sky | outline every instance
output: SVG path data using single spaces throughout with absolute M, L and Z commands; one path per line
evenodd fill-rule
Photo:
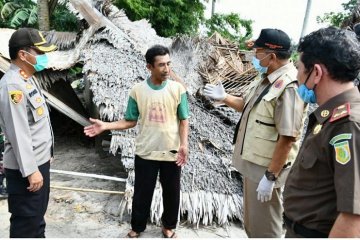
M 244 19 L 253 20 L 253 38 L 256 39 L 259 35 L 262 28 L 277 28 L 286 32 L 294 42 L 298 42 L 300 37 L 306 8 L 307 0 L 216 0 L 215 13 L 221 13 L 228 14 L 232 12 L 240 14 L 240 17 Z M 305 32 L 305 35 L 327 25 L 321 25 L 316 22 L 316 17 L 332 11 L 337 13 L 343 11 L 342 3 L 348 2 L 350 0 L 312 0 L 308 26 Z M 208 1 L 210 2 L 206 4 L 206 10 L 205 17 L 210 19 L 211 13 L 211 0 Z

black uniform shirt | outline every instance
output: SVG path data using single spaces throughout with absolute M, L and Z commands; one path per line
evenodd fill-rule
M 285 215 L 290 219 L 308 228 L 329 234 L 332 227 L 339 213 L 343 212 L 355 214 L 360 214 L 360 98 L 360 94 L 357 88 L 352 89 L 336 96 L 321 106 L 313 113 L 309 117 L 309 123 L 306 135 L 294 165 L 289 175 L 285 185 L 284 196 L 284 207 Z

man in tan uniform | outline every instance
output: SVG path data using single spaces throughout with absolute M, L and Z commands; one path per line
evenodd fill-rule
M 330 27 L 313 32 L 301 40 L 299 45 L 300 59 L 298 67 L 299 95 L 307 102 L 316 102 L 319 106 L 309 117 L 309 122 L 305 138 L 295 163 L 286 182 L 284 193 L 285 222 L 287 226 L 286 237 L 360 237 L 360 144 L 359 140 L 360 132 L 360 94 L 353 81 L 360 72 L 360 45 L 353 32 Z
M 235 131 L 235 147 L 233 157 L 233 164 L 244 177 L 244 226 L 249 237 L 281 237 L 283 231 L 282 226 L 282 215 L 283 211 L 281 197 L 281 190 L 290 167 L 296 156 L 303 123 L 304 104 L 297 93 L 296 69 L 289 59 L 291 55 L 290 40 L 287 34 L 277 29 L 263 29 L 258 39 L 254 42 L 255 54 L 253 65 L 259 72 L 264 73 L 262 78 L 253 83 L 254 87 L 246 97 L 237 97 L 226 94 L 222 84 L 216 85 L 206 84 L 204 92 L 205 96 L 222 101 L 227 105 L 242 113 L 241 119 Z

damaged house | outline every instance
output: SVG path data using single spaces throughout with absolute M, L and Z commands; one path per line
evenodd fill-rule
M 154 44 L 161 44 L 169 47 L 174 71 L 184 82 L 187 86 L 190 111 L 189 162 L 182 170 L 180 215 L 190 223 L 196 225 L 200 224 L 208 225 L 214 223 L 223 225 L 234 219 L 242 220 L 242 183 L 240 174 L 231 166 L 233 131 L 241 115 L 226 107 L 219 106 L 202 95 L 202 88 L 206 82 L 215 83 L 221 81 L 229 94 L 240 95 L 249 90 L 257 74 L 251 67 L 251 53 L 240 51 L 237 46 L 215 34 L 208 39 L 180 36 L 173 39 L 159 37 L 146 20 L 132 22 L 126 17 L 125 13 L 107 1 L 87 0 L 69 0 L 68 8 L 75 13 L 80 20 L 86 21 L 89 27 L 77 33 L 44 32 L 44 36 L 52 43 L 58 46 L 58 51 L 48 54 L 49 60 L 48 70 L 36 76 L 46 95 L 48 103 L 83 126 L 88 124 L 87 116 L 95 117 L 108 121 L 114 121 L 122 118 L 126 109 L 129 91 L 135 83 L 146 79 L 148 75 L 144 55 L 145 51 Z M 131 211 L 134 177 L 133 163 L 134 155 L 134 144 L 137 127 L 123 131 L 112 131 L 109 149 L 113 154 L 117 154 L 128 174 L 124 197 L 119 206 L 119 215 Z M 82 67 L 82 80 L 85 86 L 85 108 L 79 99 L 75 100 L 76 95 L 69 85 L 69 69 L 76 65 Z M 1 39 L 0 56 L 0 70 L 5 71 L 9 64 L 7 43 L 14 29 L 0 29 Z M 157 184 L 154 194 L 151 209 L 151 221 L 158 224 L 162 213 L 162 202 L 161 185 Z M 62 89 L 66 96 L 62 96 L 57 89 Z

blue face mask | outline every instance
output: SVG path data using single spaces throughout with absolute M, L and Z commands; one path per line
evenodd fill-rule
M 263 58 L 259 60 L 259 59 L 254 56 L 252 59 L 252 63 L 254 67 L 258 72 L 262 73 L 266 73 L 268 69 L 268 67 L 264 67 L 260 65 L 260 61 L 267 57 L 268 55 Z
M 38 72 L 43 70 L 47 67 L 48 63 L 48 58 L 46 54 L 41 54 L 43 55 L 37 55 L 36 58 L 36 63 L 37 64 L 33 65 L 35 70 L 36 71 Z
M 24 51 L 25 52 L 35 57 L 36 61 L 36 65 L 35 63 L 34 65 L 27 61 L 26 62 L 33 66 L 35 70 L 35 71 L 39 72 L 43 70 L 47 67 L 48 63 L 48 58 L 46 54 L 39 55 L 35 56 L 32 54 L 28 52 Z
M 309 103 L 316 103 L 316 96 L 314 91 L 316 87 L 316 84 L 313 89 L 308 89 L 306 85 L 307 82 L 313 70 L 311 70 L 311 71 L 304 83 L 305 84 L 301 84 L 297 90 L 298 93 L 300 97 L 304 102 Z

